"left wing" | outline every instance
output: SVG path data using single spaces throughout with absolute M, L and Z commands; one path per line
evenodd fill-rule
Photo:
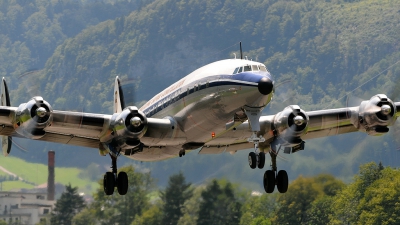
M 260 131 L 256 134 L 265 138 L 266 142 L 261 142 L 259 148 L 264 149 L 268 148 L 273 144 L 278 144 L 285 148 L 285 153 L 291 153 L 300 150 L 304 147 L 304 140 L 342 134 L 359 131 L 367 133 L 369 135 L 378 136 L 387 133 L 389 130 L 388 126 L 393 125 L 399 115 L 400 102 L 393 103 L 386 95 L 380 94 L 373 96 L 369 101 L 364 101 L 357 107 L 322 110 L 306 112 L 296 105 L 291 105 L 275 115 L 265 116 L 260 117 Z M 206 143 L 206 151 L 202 153 L 215 152 L 213 153 L 222 152 L 221 147 L 227 151 L 236 151 L 242 149 L 248 149 L 254 146 L 246 140 L 251 132 L 250 124 L 246 121 L 220 136 Z

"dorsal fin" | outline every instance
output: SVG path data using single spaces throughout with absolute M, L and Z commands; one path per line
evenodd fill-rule
M 115 79 L 114 94 L 114 102 L 113 113 L 120 113 L 125 108 L 123 92 L 121 87 L 121 83 L 119 78 L 118 75 Z

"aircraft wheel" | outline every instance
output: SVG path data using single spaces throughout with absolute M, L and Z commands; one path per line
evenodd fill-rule
M 257 165 L 257 160 L 255 152 L 250 152 L 248 158 L 248 160 L 250 168 L 255 169 Z
M 260 152 L 259 155 L 258 168 L 261 169 L 264 167 L 265 163 L 265 154 L 264 152 Z
M 119 194 L 121 195 L 125 195 L 127 193 L 128 189 L 128 177 L 126 173 L 127 172 L 121 172 L 118 174 L 117 181 L 117 189 Z
M 266 192 L 267 193 L 272 193 L 274 191 L 275 185 L 275 172 L 271 170 L 267 170 L 264 174 L 263 181 L 263 185 Z
M 112 195 L 114 191 L 115 185 L 115 177 L 113 173 L 111 172 L 106 172 L 104 176 L 103 182 L 104 190 L 105 194 L 108 195 Z
M 286 193 L 288 189 L 288 176 L 286 171 L 284 170 L 280 170 L 277 175 L 277 187 L 279 192 L 282 193 Z

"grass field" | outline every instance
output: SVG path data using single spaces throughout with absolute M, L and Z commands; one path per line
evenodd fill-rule
M 35 163 L 30 163 L 15 157 L 9 156 L 5 159 L 2 158 L 0 166 L 17 175 L 27 181 L 39 185 L 47 182 L 48 173 L 48 169 L 47 165 Z M 73 187 L 77 186 L 79 187 L 79 191 L 91 194 L 98 188 L 98 183 L 88 180 L 82 179 L 79 177 L 80 169 L 76 168 L 55 168 L 55 179 L 56 183 L 60 183 L 66 185 L 70 183 Z M 32 188 L 35 186 L 19 181 L 5 181 L 2 185 L 2 190 L 7 191 L 12 189 L 27 188 Z M 7 174 L 0 170 L 0 175 L 5 175 Z

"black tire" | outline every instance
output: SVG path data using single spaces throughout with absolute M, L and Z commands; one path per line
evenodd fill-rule
M 288 189 L 288 176 L 286 171 L 284 170 L 280 170 L 277 175 L 277 188 L 280 193 L 286 193 Z
M 266 193 L 272 193 L 274 191 L 275 187 L 275 172 L 271 170 L 267 170 L 264 174 L 263 182 L 264 188 Z
M 111 172 L 106 172 L 104 176 L 103 182 L 104 190 L 105 194 L 108 195 L 112 195 L 114 191 L 115 185 L 115 178 L 113 173 Z
M 125 195 L 127 193 L 128 189 L 128 177 L 126 173 L 127 172 L 121 172 L 118 174 L 117 181 L 117 189 L 119 194 L 121 195 Z
M 265 163 L 265 154 L 264 152 L 260 152 L 259 155 L 258 168 L 261 169 L 264 167 Z
M 248 160 L 250 168 L 255 169 L 257 166 L 257 160 L 255 152 L 250 152 L 248 158 Z

